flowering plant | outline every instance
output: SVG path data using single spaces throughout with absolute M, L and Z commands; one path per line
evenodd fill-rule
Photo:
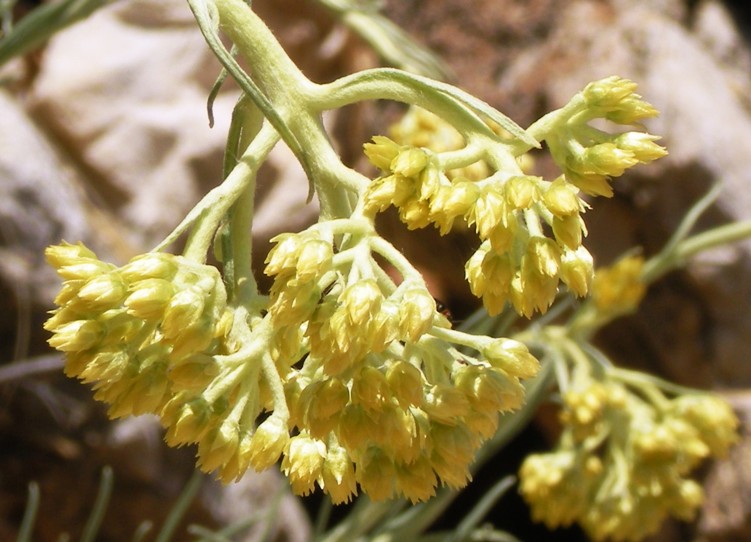
M 198 467 L 229 483 L 250 469 L 263 470 L 279 462 L 295 494 L 306 495 L 319 486 L 336 503 L 348 502 L 360 492 L 379 502 L 402 496 L 414 503 L 427 501 L 425 518 L 446 503 L 437 488 L 461 489 L 470 481 L 473 462 L 483 446 L 500 447 L 556 385 L 562 399 L 562 434 L 554 452 L 530 456 L 522 465 L 520 489 L 536 518 L 552 527 L 578 522 L 596 539 L 638 540 L 656 528 L 667 514 L 689 519 L 701 501 L 701 487 L 687 476 L 702 458 L 723 455 L 736 436 L 733 411 L 716 398 L 613 367 L 587 340 L 600 325 L 636 307 L 647 283 L 676 262 L 707 246 L 748 234 L 748 228 L 727 230 L 720 236 L 676 242 L 650 262 L 632 258 L 595 274 L 592 257 L 582 243 L 587 231 L 583 215 L 595 197 L 612 197 L 611 180 L 667 154 L 639 124 L 658 112 L 636 92 L 636 83 L 615 76 L 590 83 L 564 106 L 524 129 L 480 100 L 450 85 L 397 69 L 368 69 L 325 84 L 314 84 L 301 73 L 251 7 L 241 0 L 188 0 L 208 44 L 244 92 L 235 109 L 227 145 L 224 181 L 207 195 L 160 245 L 120 267 L 101 261 L 81 243 L 50 246 L 46 257 L 64 281 L 47 327 L 51 346 L 67 354 L 66 373 L 93 385 L 96 398 L 109 404 L 110 417 L 152 413 L 159 417 L 171 446 L 197 444 Z M 491 318 L 508 307 L 526 319 L 546 312 L 565 292 L 586 300 L 563 326 L 544 320 L 509 337 L 457 329 L 438 307 L 420 271 L 376 229 L 376 216 L 393 205 L 408 229 L 435 227 L 444 235 L 461 223 L 477 235 L 477 248 L 465 265 L 467 282 Z M 262 271 L 273 280 L 270 291 L 261 293 L 253 273 L 251 238 L 256 174 L 269 152 L 281 140 L 295 153 L 320 204 L 319 221 L 303 231 L 276 236 Z M 373 179 L 344 165 L 332 146 L 320 118 L 325 111 L 373 99 L 390 99 L 413 106 L 389 137 L 375 136 L 363 150 L 379 174 Z M 544 143 L 560 173 L 554 180 L 528 174 L 523 167 L 525 154 Z M 354 521 L 330 536 L 341 541 L 363 527 Z M 165 252 L 185 232 L 189 236 L 181 256 Z M 249 74 L 235 61 L 235 51 L 252 67 Z M 220 28 L 234 45 L 228 52 L 218 35 Z M 212 246 L 220 268 L 206 263 Z

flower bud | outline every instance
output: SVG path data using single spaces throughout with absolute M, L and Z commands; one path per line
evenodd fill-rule
M 176 293 L 170 300 L 164 312 L 164 316 L 161 325 L 162 330 L 166 338 L 170 339 L 176 337 L 188 328 L 196 324 L 203 313 L 205 306 L 205 300 L 201 291 L 194 287 L 190 287 Z
M 504 185 L 504 198 L 509 207 L 517 210 L 530 208 L 539 198 L 539 186 L 540 179 L 536 177 L 524 175 L 510 177 Z
M 132 283 L 151 278 L 155 278 L 169 280 L 174 276 L 177 271 L 177 257 L 164 253 L 152 252 L 137 256 L 120 269 L 120 273 L 127 282 Z
M 464 216 L 476 202 L 480 194 L 480 188 L 476 183 L 465 179 L 455 179 L 450 187 L 448 187 L 448 191 L 443 202 L 440 207 L 450 216 Z
M 581 93 L 588 107 L 611 109 L 618 106 L 626 97 L 634 93 L 638 85 L 632 81 L 616 76 L 612 76 L 593 82 L 589 83 Z
M 476 201 L 475 206 L 469 218 L 474 220 L 477 233 L 482 240 L 487 239 L 490 235 L 492 230 L 499 226 L 508 226 L 509 221 L 507 217 L 507 208 L 503 194 L 501 189 L 494 185 L 490 185 L 483 188 L 480 195 Z
M 331 262 L 333 255 L 333 248 L 330 243 L 320 239 L 308 239 L 303 242 L 299 250 L 299 254 L 296 264 L 296 278 L 300 283 L 312 281 L 322 276 L 331 268 Z
M 357 405 L 361 405 L 368 411 L 380 411 L 390 400 L 390 392 L 386 377 L 382 372 L 374 367 L 366 365 L 353 377 L 352 381 L 351 396 L 352 404 Z
M 434 420 L 445 425 L 456 425 L 462 417 L 466 416 L 470 411 L 469 401 L 463 392 L 447 384 L 436 384 L 426 393 L 422 407 L 425 412 Z
M 324 461 L 321 476 L 324 490 L 330 495 L 334 504 L 339 504 L 349 502 L 353 495 L 357 495 L 357 487 L 354 468 L 352 461 L 348 454 L 346 449 L 336 444 L 328 446 L 327 454 Z
M 430 459 L 433 469 L 443 482 L 450 487 L 458 489 L 464 487 L 471 478 L 468 467 L 474 458 L 477 440 L 462 423 L 452 426 L 441 424 L 431 424 L 430 436 L 433 446 Z
M 608 268 L 601 268 L 596 271 L 592 284 L 592 299 L 599 310 L 603 311 L 623 313 L 633 310 L 637 307 L 646 291 L 646 287 L 640 278 L 644 262 L 643 258 L 638 255 L 621 259 L 615 264 Z
M 590 173 L 615 177 L 621 176 L 627 169 L 639 163 L 631 151 L 621 149 L 612 143 L 601 143 L 585 149 L 584 153 L 578 158 L 576 168 L 580 172 L 586 174 Z
M 89 281 L 99 276 L 107 274 L 114 269 L 113 265 L 93 259 L 83 259 L 56 269 L 59 276 L 66 280 L 80 280 Z
M 304 412 L 304 423 L 313 437 L 325 440 L 330 432 L 334 430 L 338 424 L 341 415 L 349 400 L 349 391 L 342 381 L 336 378 L 329 378 L 323 381 L 318 380 L 307 386 L 303 391 L 300 398 L 300 404 Z
M 371 279 L 366 279 L 355 282 L 346 287 L 339 298 L 340 303 L 346 317 L 349 329 L 363 326 L 379 312 L 384 298 L 382 293 L 375 280 Z
M 482 354 L 492 366 L 503 370 L 510 375 L 523 379 L 530 378 L 536 375 L 540 367 L 539 361 L 531 354 L 526 346 L 521 342 L 505 338 L 493 339 L 481 349 Z
M 170 364 L 167 373 L 170 381 L 176 390 L 202 391 L 207 385 L 212 380 L 218 375 L 220 369 L 218 364 L 213 357 L 202 353 L 194 353 L 183 358 L 177 363 Z
M 442 182 L 442 174 L 435 163 L 428 161 L 426 165 L 419 175 L 419 179 L 417 184 L 418 188 L 418 198 L 421 200 L 426 200 L 430 201 L 439 191 L 442 186 L 446 186 Z M 449 182 L 444 178 L 443 182 Z
M 402 296 L 401 303 L 398 310 L 398 319 L 399 333 L 400 337 L 415 342 L 426 332 L 431 328 L 436 308 L 436 304 L 433 298 L 424 287 L 413 287 L 406 290 Z
M 617 108 L 605 114 L 605 118 L 616 123 L 626 125 L 633 125 L 644 119 L 656 117 L 659 113 L 651 104 L 645 101 L 637 94 L 632 94 L 621 101 Z
M 108 308 L 112 308 L 120 304 L 126 293 L 126 286 L 117 274 L 112 272 L 95 277 L 88 281 L 78 292 L 78 297 L 86 302 L 85 305 L 92 310 L 102 310 Z
M 641 132 L 626 132 L 615 137 L 612 141 L 618 148 L 632 153 L 639 162 L 644 163 L 648 163 L 665 156 L 668 154 L 665 149 L 654 142 L 661 139 L 657 136 Z
M 103 326 L 95 320 L 76 320 L 61 325 L 53 330 L 54 334 L 48 341 L 51 347 L 63 352 L 78 352 L 90 349 L 99 343 L 104 334 Z
M 185 402 L 185 394 L 180 394 L 173 397 L 165 406 L 161 413 L 162 424 L 166 427 L 165 440 L 167 444 L 174 447 L 197 442 L 201 439 L 209 428 L 208 422 L 211 414 L 210 406 L 202 399 Z
M 682 480 L 679 487 L 679 504 L 675 504 L 671 507 L 671 511 L 679 518 L 685 521 L 690 521 L 694 519 L 697 511 L 703 503 L 704 499 L 704 492 L 700 484 L 693 480 Z
M 373 422 L 371 415 L 359 404 L 350 403 L 345 408 L 341 416 L 338 431 L 338 436 L 342 444 L 351 450 L 360 449 L 365 449 L 379 429 Z
M 174 288 L 171 282 L 161 279 L 146 279 L 136 283 L 131 286 L 133 292 L 125 299 L 124 304 L 127 308 L 127 312 L 133 316 L 147 320 L 157 320 L 161 318 L 174 293 Z
M 560 267 L 561 251 L 554 241 L 546 237 L 534 236 L 529 241 L 522 265 L 524 274 L 524 267 L 542 276 L 551 277 L 557 277 Z
M 60 245 L 51 245 L 45 249 L 45 256 L 48 263 L 53 267 L 57 269 L 79 263 L 83 260 L 97 260 L 95 253 L 86 247 L 80 242 L 74 245 L 63 241 Z
M 406 224 L 409 230 L 421 229 L 427 227 L 430 223 L 430 206 L 429 202 L 425 200 L 412 199 L 403 203 L 399 209 L 399 216 L 401 221 Z
M 591 255 L 586 248 L 581 246 L 574 250 L 564 250 L 561 260 L 561 270 L 560 275 L 561 279 L 568 287 L 572 291 L 581 298 L 587 294 L 594 275 L 593 260 Z
M 250 463 L 257 472 L 262 471 L 274 465 L 288 444 L 290 439 L 287 424 L 281 416 L 272 414 L 257 427 L 250 441 Z
M 581 245 L 583 235 L 587 235 L 586 227 L 584 222 L 578 214 L 560 218 L 554 217 L 551 225 L 555 239 L 561 245 L 567 249 L 574 251 L 578 249 Z
M 72 364 L 66 363 L 65 371 L 68 376 L 80 378 L 85 383 L 92 383 L 98 380 L 113 381 L 119 380 L 124 377 L 130 363 L 130 357 L 127 351 L 120 346 L 111 348 L 97 348 L 96 352 L 89 356 L 86 365 L 82 367 L 77 371 L 73 370 Z
M 291 271 L 295 269 L 296 264 L 302 243 L 302 236 L 297 234 L 283 233 L 272 238 L 269 242 L 276 243 L 269 252 L 265 260 L 266 266 L 264 273 L 268 276 L 274 276 L 286 271 Z
M 240 430 L 237 423 L 234 420 L 226 419 L 216 428 L 205 434 L 198 444 L 199 467 L 205 472 L 211 472 L 227 464 L 232 458 L 237 453 L 240 439 Z
M 483 259 L 481 268 L 487 282 L 487 290 L 494 293 L 500 294 L 504 294 L 508 291 L 515 272 L 515 267 L 511 255 L 507 252 L 499 253 L 493 250 L 489 250 L 485 255 Z
M 706 394 L 681 395 L 673 401 L 671 410 L 695 428 L 702 439 L 710 449 L 712 455 L 716 457 L 724 457 L 727 453 L 729 448 L 738 441 L 739 437 L 737 430 L 739 423 L 738 419 L 729 404 L 719 398 Z
M 425 457 L 421 457 L 416 460 L 406 465 L 397 463 L 395 466 L 396 482 L 397 491 L 401 493 L 414 504 L 422 501 L 426 501 L 435 494 L 435 490 L 437 483 L 436 476 L 430 463 Z
M 483 269 L 483 262 L 486 256 L 489 252 L 489 242 L 485 242 L 474 252 L 465 265 L 465 276 L 469 284 L 471 292 L 478 297 L 482 297 L 488 289 L 489 282 Z
M 584 205 L 578 196 L 576 187 L 569 183 L 562 177 L 559 177 L 551 183 L 550 183 L 543 196 L 544 204 L 553 215 L 560 218 L 576 215 L 583 210 Z
M 372 501 L 380 501 L 388 499 L 393 496 L 394 488 L 394 480 L 396 476 L 393 462 L 377 448 L 371 447 L 365 453 L 361 459 L 356 463 L 356 478 L 362 489 L 369 497 Z
M 428 156 L 426 152 L 420 149 L 412 147 L 407 147 L 399 152 L 397 156 L 392 161 L 390 165 L 390 170 L 396 175 L 404 177 L 414 177 L 424 170 L 428 164 Z
M 396 361 L 391 363 L 386 373 L 386 379 L 391 393 L 403 409 L 409 406 L 416 406 L 422 403 L 423 397 L 423 390 L 424 380 L 421 371 L 413 365 L 404 361 Z
M 312 438 L 304 433 L 300 433 L 290 439 L 286 447 L 284 458 L 282 462 L 282 469 L 289 479 L 294 493 L 303 496 L 313 491 L 315 483 L 321 474 L 327 451 L 326 446 L 322 441 Z
M 495 226 L 488 234 L 488 239 L 493 250 L 498 253 L 505 253 L 512 250 L 518 228 L 517 218 L 512 214 L 507 217 L 503 221 Z
M 391 164 L 396 158 L 402 147 L 387 137 L 378 135 L 372 138 L 373 143 L 366 143 L 363 145 L 365 154 L 371 163 L 382 171 L 387 172 L 391 172 Z
M 607 177 L 603 175 L 591 173 L 585 174 L 567 169 L 565 175 L 566 180 L 587 194 L 593 196 L 612 197 L 614 193 Z

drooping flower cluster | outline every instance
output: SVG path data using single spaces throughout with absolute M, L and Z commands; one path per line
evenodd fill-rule
M 637 131 L 612 135 L 589 126 L 590 121 L 601 117 L 626 125 L 656 114 L 655 110 L 634 93 L 635 84 L 619 78 L 610 78 L 588 85 L 556 119 L 545 136 L 553 157 L 565 173 L 550 183 L 540 177 L 523 174 L 520 169 L 498 170 L 481 179 L 452 174 L 443 163 L 443 153 L 409 144 L 401 144 L 381 136 L 375 137 L 364 147 L 369 160 L 384 173 L 370 185 L 363 202 L 364 215 L 371 216 L 394 204 L 401 219 L 411 230 L 433 224 L 443 234 L 448 233 L 458 219 L 475 228 L 482 244 L 466 264 L 466 275 L 473 293 L 481 298 L 489 314 L 498 314 L 509 301 L 517 312 L 528 317 L 537 311 L 545 312 L 553 302 L 561 281 L 579 297 L 587 294 L 592 275 L 592 258 L 581 242 L 587 231 L 581 215 L 588 206 L 579 196 L 580 189 L 591 195 L 612 195 L 608 180 L 638 163 L 647 163 L 665 154 L 665 150 L 654 143 L 655 137 Z M 441 132 L 440 122 L 435 126 L 411 120 L 407 129 L 395 130 L 396 134 L 409 141 L 421 140 L 409 130 L 431 128 Z M 511 148 L 499 145 L 496 152 L 509 154 L 504 164 L 517 164 Z M 432 144 L 437 139 L 437 149 L 449 147 L 455 143 L 428 136 L 421 138 Z M 473 164 L 486 165 L 479 155 Z
M 564 121 L 564 125 L 559 126 L 546 137 L 552 156 L 563 172 L 566 180 L 589 195 L 609 197 L 613 195 L 610 178 L 620 176 L 629 168 L 641 163 L 648 163 L 666 155 L 665 149 L 654 142 L 660 138 L 646 133 L 633 131 L 611 134 L 596 128 L 589 124 L 594 119 L 603 119 L 621 125 L 637 125 L 643 120 L 657 116 L 659 112 L 635 92 L 637 84 L 616 75 L 589 84 L 572 102 L 575 106 Z
M 472 337 L 452 330 L 420 278 L 408 277 L 397 287 L 369 273 L 377 265 L 370 254 L 369 235 L 335 253 L 319 225 L 299 234 L 282 236 L 268 257 L 266 273 L 275 277 L 269 309 L 274 329 L 276 363 L 284 379 L 290 414 L 289 426 L 277 430 L 294 433 L 284 450 L 282 466 L 296 493 L 307 494 L 318 484 L 337 502 L 348 501 L 359 486 L 375 501 L 401 495 L 418 502 L 432 496 L 438 483 L 461 488 L 469 481 L 469 467 L 479 445 L 495 433 L 499 413 L 520 407 L 524 397 L 520 380 L 536 374 L 538 363 L 523 345 L 512 340 Z M 481 353 L 476 358 L 459 352 L 452 339 L 473 345 Z
M 179 256 L 157 253 L 143 254 L 121 268 L 98 260 L 94 253 L 82 245 L 64 244 L 47 248 L 47 259 L 65 281 L 55 301 L 59 307 L 44 326 L 53 333 L 50 344 L 67 355 L 65 373 L 94 384 L 97 399 L 111 404 L 109 415 L 115 417 L 160 411 L 169 400 L 175 383 L 204 384 L 213 377 L 210 355 L 222 352 L 224 337 L 231 324 L 231 314 L 227 311 L 225 289 L 218 271 L 213 267 L 197 264 Z
M 227 307 L 225 287 L 216 268 L 170 254 L 150 253 L 138 256 L 122 267 L 100 261 L 93 252 L 81 245 L 63 244 L 47 248 L 47 259 L 65 281 L 55 301 L 59 306 L 44 326 L 54 334 L 48 343 L 66 354 L 65 374 L 93 384 L 96 399 L 111 405 L 108 414 L 112 417 L 150 413 L 157 415 L 167 429 L 166 440 L 172 446 L 198 444 L 198 465 L 206 472 L 215 471 L 225 483 L 242 475 L 250 465 L 255 423 L 261 409 L 259 402 L 259 360 L 245 354 L 233 332 L 236 327 L 232 310 Z
M 416 502 L 433 496 L 438 483 L 460 488 L 470 480 L 469 467 L 480 444 L 495 433 L 500 413 L 520 407 L 524 394 L 520 380 L 535 375 L 539 363 L 520 342 L 471 336 L 452 330 L 418 275 L 409 277 L 398 286 L 375 275 L 370 243 L 382 250 L 388 245 L 372 231 L 335 251 L 324 222 L 301 233 L 279 237 L 267 261 L 266 272 L 275 278 L 266 315 L 247 318 L 247 313 L 227 305 L 224 285 L 216 268 L 168 254 L 152 253 L 139 256 L 121 268 L 103 262 L 81 244 L 49 247 L 46 257 L 65 281 L 54 312 L 45 327 L 53 333 L 50 344 L 67 354 L 66 373 L 95 385 L 96 398 L 110 404 L 111 417 L 152 413 L 161 418 L 169 445 L 198 444 L 198 466 L 227 482 L 240 477 L 249 468 L 266 469 L 280 460 L 296 494 L 307 494 L 318 484 L 337 502 L 348 501 L 360 488 L 376 500 L 402 495 Z M 476 357 L 458 351 L 458 345 L 474 347 Z
M 578 523 L 595 540 L 636 541 L 655 531 L 668 515 L 685 520 L 692 519 L 703 498 L 701 485 L 687 477 L 704 458 L 723 456 L 736 438 L 737 419 L 726 403 L 710 395 L 684 395 L 671 400 L 660 395 L 659 407 L 615 380 L 596 380 L 586 377 L 579 379 L 565 395 L 561 420 L 564 430 L 556 450 L 550 453 L 532 455 L 525 460 L 520 471 L 520 490 L 532 509 L 533 517 L 551 528 Z

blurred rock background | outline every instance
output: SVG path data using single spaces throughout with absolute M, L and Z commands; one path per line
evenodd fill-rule
M 114 466 L 115 499 L 105 520 L 101 540 L 130 540 L 139 522 L 148 519 L 158 526 L 192 470 L 191 450 L 168 450 L 150 419 L 108 422 L 86 388 L 59 375 L 60 360 L 47 349 L 41 328 L 58 283 L 43 261 L 43 247 L 61 240 L 83 241 L 103 258 L 120 263 L 158 243 L 209 188 L 217 184 L 229 115 L 239 91 L 226 84 L 213 107 L 217 125 L 209 129 L 204 101 L 220 69 L 202 39 L 184 0 L 116 0 L 81 22 L 57 34 L 39 50 L 0 66 L 0 364 L 0 493 L 0 539 L 13 539 L 24 508 L 28 481 L 38 480 L 43 495 L 35 541 L 56 540 L 61 531 L 78 537 L 94 497 L 102 464 Z M 590 232 L 587 244 L 601 266 L 636 246 L 649 255 L 659 251 L 690 206 L 716 182 L 723 182 L 723 193 L 699 224 L 699 229 L 751 217 L 751 7 L 741 0 L 385 0 L 383 12 L 445 61 L 455 82 L 525 125 L 565 102 L 589 81 L 615 73 L 639 82 L 640 92 L 662 112 L 648 127 L 670 151 L 670 156 L 617 181 L 615 198 L 598 202 L 586 216 Z M 597 340 L 619 363 L 662 375 L 682 384 L 723 391 L 745 421 L 746 438 L 729 459 L 706 470 L 707 503 L 695 525 L 668 524 L 654 541 L 751 541 L 751 365 L 751 242 L 708 252 L 653 285 L 640 311 L 605 328 Z M 375 53 L 314 0 L 255 0 L 254 7 L 267 20 L 289 52 L 313 80 L 323 81 L 380 63 Z M 315 204 L 305 204 L 308 185 L 289 152 L 276 148 L 260 179 L 255 237 L 261 261 L 269 237 L 280 231 L 299 229 L 316 217 Z M 437 296 L 461 316 L 474 306 L 463 281 L 463 263 L 471 252 L 461 237 L 442 239 L 430 232 L 411 233 L 386 222 L 384 228 L 430 277 Z M 270 472 L 224 489 L 207 482 L 189 515 L 191 522 L 217 526 L 245 517 L 258 506 L 270 506 L 281 481 Z M 380 103 L 346 108 L 325 119 L 345 159 L 362 168 L 361 144 L 384 130 L 395 109 Z M 272 540 L 306 540 L 310 529 L 297 501 L 283 500 Z M 15 15 L 21 17 L 39 2 L 17 2 Z M 514 529 L 501 508 L 492 520 Z M 242 540 L 260 540 L 261 528 Z

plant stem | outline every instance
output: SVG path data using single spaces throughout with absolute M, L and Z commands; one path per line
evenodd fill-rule
M 111 467 L 105 466 L 102 471 L 99 488 L 94 506 L 85 525 L 80 541 L 83 542 L 93 542 L 96 538 L 108 506 L 112 492 L 113 484 L 113 472 Z
M 646 283 L 651 283 L 673 269 L 680 266 L 689 258 L 705 250 L 750 238 L 751 234 L 751 220 L 724 225 L 690 237 L 679 243 L 667 254 L 662 253 L 645 263 L 641 279 Z
M 171 540 L 181 521 L 199 490 L 202 484 L 204 476 L 200 471 L 196 470 L 186 484 L 164 522 L 163 526 L 154 542 L 167 542 Z
M 367 182 L 366 178 L 345 166 L 332 146 L 321 120 L 321 109 L 317 106 L 318 86 L 306 78 L 289 57 L 262 20 L 241 0 L 214 0 L 219 17 L 220 26 L 233 42 L 242 56 L 246 58 L 253 67 L 253 80 L 263 95 L 268 98 L 270 106 L 279 118 L 268 120 L 283 124 L 278 129 L 285 141 L 295 153 L 306 171 L 318 194 L 322 219 L 342 218 L 351 215 L 353 204 L 346 190 L 360 192 Z
M 227 214 L 229 210 L 247 190 L 252 185 L 259 167 L 279 139 L 279 135 L 269 123 L 265 123 L 260 131 L 226 179 L 220 186 L 210 192 L 199 205 L 201 210 L 187 243 L 184 252 L 185 256 L 195 261 L 204 262 L 215 233 L 221 221 Z
M 19 529 L 17 538 L 17 542 L 29 542 L 31 541 L 40 501 L 40 494 L 39 485 L 35 482 L 30 482 L 28 488 L 28 498 L 27 503 Z

